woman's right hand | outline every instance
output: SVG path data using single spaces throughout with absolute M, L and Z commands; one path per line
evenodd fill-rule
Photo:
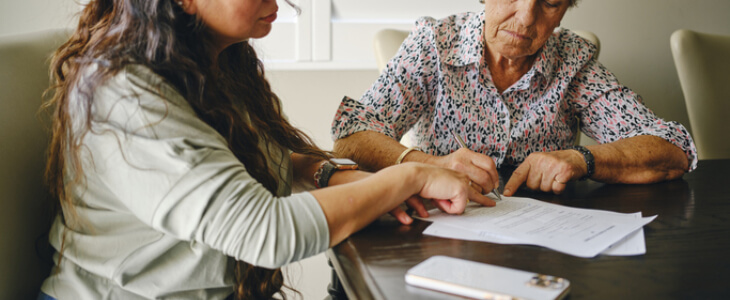
M 488 193 L 499 186 L 499 177 L 494 160 L 490 157 L 486 155 L 474 152 L 466 148 L 462 148 L 446 156 L 432 157 L 428 163 L 445 168 L 451 169 L 467 175 L 472 182 L 476 184 L 476 189 L 483 193 Z

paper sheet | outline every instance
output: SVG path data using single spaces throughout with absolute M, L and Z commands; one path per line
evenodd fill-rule
M 450 226 L 439 222 L 431 225 L 424 230 L 423 234 L 445 238 L 487 242 L 502 244 L 531 244 L 528 242 L 522 242 L 517 240 L 497 237 L 480 236 L 474 232 L 457 227 Z M 622 240 L 612 245 L 607 249 L 600 253 L 601 255 L 620 256 L 627 256 L 642 255 L 646 253 L 644 234 L 642 228 L 630 234 Z M 641 213 L 636 213 L 637 218 L 641 218 Z
M 636 255 L 645 253 L 642 227 L 657 216 L 642 218 L 640 213 L 624 214 L 598 210 L 582 209 L 562 206 L 528 198 L 504 197 L 495 207 L 484 207 L 472 203 L 463 214 L 458 216 L 445 214 L 436 209 L 429 212 L 431 216 L 423 220 L 435 222 L 425 230 L 424 234 L 450 238 L 491 242 L 505 244 L 527 244 L 543 246 L 568 254 L 583 257 L 593 257 L 601 253 L 611 255 Z

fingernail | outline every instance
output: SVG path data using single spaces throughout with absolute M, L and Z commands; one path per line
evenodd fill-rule
M 503 192 L 504 195 L 509 195 L 511 192 L 511 190 L 509 189 L 505 189 Z

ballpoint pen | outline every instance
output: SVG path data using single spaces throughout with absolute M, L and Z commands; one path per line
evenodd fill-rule
M 462 136 L 457 135 L 455 131 L 452 130 L 452 134 L 456 139 L 460 146 L 460 147 L 464 148 L 468 148 L 466 144 L 462 138 L 460 137 Z M 492 191 L 492 192 L 496 197 L 497 199 L 502 200 L 501 196 L 497 191 L 497 187 L 495 187 Z

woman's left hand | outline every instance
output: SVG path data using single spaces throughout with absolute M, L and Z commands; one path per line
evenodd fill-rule
M 561 150 L 550 152 L 539 152 L 531 153 L 519 167 L 515 170 L 505 186 L 503 194 L 506 196 L 512 196 L 523 183 L 529 189 L 558 194 L 562 193 L 566 186 L 567 182 L 580 178 L 587 172 L 587 167 L 581 153 L 575 150 Z

